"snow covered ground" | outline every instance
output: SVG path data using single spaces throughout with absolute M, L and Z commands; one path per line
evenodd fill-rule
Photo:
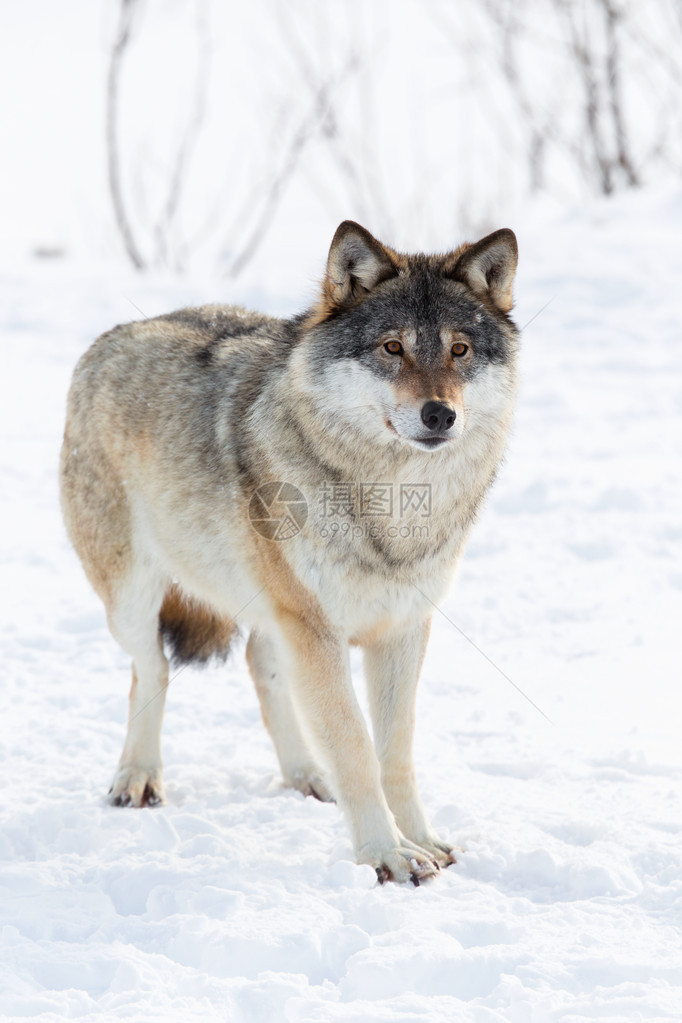
M 682 274 L 682 192 L 632 193 L 547 224 L 539 214 L 517 227 L 521 250 L 516 316 L 525 329 L 522 393 L 508 459 L 475 530 L 456 584 L 436 620 L 420 689 L 416 756 L 425 801 L 437 826 L 465 849 L 457 865 L 420 889 L 377 885 L 373 870 L 353 864 L 349 839 L 337 808 L 283 790 L 240 649 L 225 670 L 182 671 L 171 684 L 164 726 L 168 807 L 141 811 L 112 809 L 103 802 L 124 737 L 129 666 L 108 633 L 102 610 L 66 540 L 58 511 L 56 468 L 67 386 L 74 363 L 93 337 L 115 323 L 205 300 L 255 298 L 220 286 L 106 274 L 67 264 L 18 263 L 1 275 L 2 414 L 2 713 L 0 729 L 0 1017 L 4 1018 L 318 1023 L 359 1021 L 489 1023 L 680 1021 L 682 1017 L 682 780 L 680 662 L 682 499 L 682 338 L 679 291 Z M 277 313 L 301 307 L 308 295 L 283 298 L 274 288 L 262 301 Z

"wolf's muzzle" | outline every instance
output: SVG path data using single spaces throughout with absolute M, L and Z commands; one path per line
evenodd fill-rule
M 444 434 L 453 426 L 456 418 L 456 413 L 454 409 L 444 403 L 436 401 L 430 401 L 425 403 L 421 411 L 421 419 L 425 426 L 436 435 Z

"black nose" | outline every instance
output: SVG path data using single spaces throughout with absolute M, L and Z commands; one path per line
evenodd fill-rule
M 421 419 L 428 429 L 438 434 L 444 433 L 452 427 L 456 418 L 456 413 L 454 409 L 444 403 L 436 401 L 428 401 L 423 407 L 421 413 Z

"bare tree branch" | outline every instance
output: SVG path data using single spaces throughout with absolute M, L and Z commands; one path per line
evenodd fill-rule
M 584 118 L 601 189 L 604 194 L 611 194 L 614 189 L 612 166 L 603 136 L 600 116 L 603 106 L 593 50 L 590 44 L 588 27 L 585 23 L 581 34 L 577 24 L 574 5 L 570 0 L 555 0 L 557 8 L 563 15 L 568 30 L 571 49 L 575 59 L 576 68 L 581 78 L 584 94 Z
M 329 147 L 329 152 L 345 180 L 358 217 L 367 221 L 376 221 L 376 209 L 381 210 L 384 222 L 390 221 L 382 190 L 377 187 L 376 179 L 371 173 L 363 175 L 359 172 L 357 160 L 350 155 L 351 148 L 345 142 L 340 121 L 333 98 L 329 94 L 325 121 L 321 127 L 323 136 Z M 293 20 L 285 15 L 283 6 L 277 6 L 278 24 L 290 52 L 295 55 L 300 73 L 314 97 L 324 86 L 309 54 L 302 44 L 300 37 L 293 29 Z M 346 66 L 351 67 L 354 72 L 359 73 L 363 66 L 358 49 L 358 42 L 354 40 L 348 51 Z M 364 165 L 366 169 L 375 167 L 377 162 L 375 153 L 368 159 L 365 152 Z M 351 39 L 355 27 L 351 24 Z M 348 17 L 352 19 L 352 13 L 348 10 Z
M 316 91 L 312 108 L 295 133 L 290 142 L 279 172 L 273 177 L 259 215 L 246 241 L 227 269 L 227 276 L 236 277 L 252 259 L 266 234 L 272 220 L 275 209 L 280 201 L 286 187 L 293 175 L 307 146 L 314 136 L 324 130 L 329 109 L 335 91 L 358 68 L 355 59 L 352 55 L 339 73 L 322 82 Z
M 614 130 L 617 159 L 629 186 L 639 186 L 641 182 L 631 159 L 624 118 L 620 76 L 621 64 L 621 57 L 618 39 L 618 26 L 620 15 L 612 0 L 600 0 L 606 19 L 606 33 L 607 47 L 606 66 L 609 91 L 609 103 Z
M 166 201 L 154 230 L 156 240 L 158 261 L 168 263 L 170 246 L 169 237 L 180 206 L 183 191 L 186 185 L 187 168 L 204 122 L 211 55 L 210 29 L 205 0 L 196 0 L 197 62 L 192 103 L 188 121 L 177 151 L 172 173 L 170 179 Z M 180 251 L 175 254 L 176 269 L 182 269 L 182 256 Z
M 120 0 L 119 22 L 115 41 L 111 53 L 107 83 L 106 130 L 109 186 L 117 225 L 122 237 L 127 254 L 136 270 L 146 269 L 146 263 L 136 242 L 126 211 L 121 179 L 120 156 L 120 142 L 118 134 L 119 106 L 119 92 L 121 68 L 130 39 L 136 0 Z

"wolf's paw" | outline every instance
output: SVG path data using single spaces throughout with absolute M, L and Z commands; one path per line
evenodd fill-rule
M 327 783 L 314 765 L 308 768 L 303 768 L 287 772 L 284 776 L 284 784 L 301 792 L 306 796 L 312 796 L 323 802 L 335 802 L 335 799 L 329 788 Z
M 134 766 L 128 766 L 119 768 L 108 794 L 108 801 L 113 806 L 152 807 L 165 803 L 165 794 L 160 769 L 151 771 Z
M 363 856 L 362 851 L 358 861 L 374 866 L 380 885 L 390 881 L 397 883 L 406 883 L 411 882 L 416 888 L 424 881 L 436 876 L 440 871 L 440 865 L 437 859 L 428 851 L 405 840 L 403 844 L 387 851 L 378 856 Z
M 441 868 L 445 868 L 457 862 L 457 858 L 456 853 L 464 851 L 449 842 L 441 839 L 430 831 L 426 836 L 419 835 L 415 840 L 417 847 L 427 852 L 432 859 L 436 861 Z

